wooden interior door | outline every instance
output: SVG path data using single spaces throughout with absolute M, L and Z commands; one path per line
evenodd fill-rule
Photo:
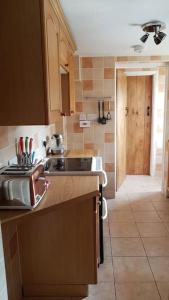
M 127 126 L 127 158 L 126 156 L 127 164 L 127 174 L 134 175 L 150 175 L 150 154 L 151 132 L 151 118 L 152 96 L 152 76 L 129 76 L 127 79 L 127 105 L 128 109 Z
M 117 118 L 116 135 L 116 190 L 119 190 L 118 189 L 123 182 L 125 178 L 126 174 L 126 116 L 127 96 L 127 78 L 125 74 L 123 69 L 121 69 L 117 71 L 117 85 L 116 89 L 117 93 L 117 102 L 116 104 L 117 110 L 116 120 Z

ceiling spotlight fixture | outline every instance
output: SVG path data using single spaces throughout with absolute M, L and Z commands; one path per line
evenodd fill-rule
M 138 45 L 134 45 L 130 47 L 137 53 L 141 53 L 143 51 L 144 47 L 145 46 L 141 45 L 137 44 Z
M 149 36 L 149 33 L 147 33 L 143 35 L 140 39 L 144 44 L 147 40 Z
M 161 31 L 162 30 L 166 29 L 166 27 L 165 23 L 158 21 L 153 21 L 146 23 L 141 26 L 143 30 L 145 33 L 140 39 L 144 44 L 147 40 L 151 32 L 156 34 L 153 36 L 155 44 L 157 45 L 161 43 L 167 35 L 167 34 Z

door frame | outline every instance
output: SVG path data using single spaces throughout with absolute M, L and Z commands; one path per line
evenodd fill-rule
M 145 68 L 149 68 L 166 67 L 167 71 L 165 85 L 165 89 L 164 112 L 164 116 L 163 143 L 162 166 L 162 184 L 161 189 L 166 195 L 166 187 L 165 172 L 166 166 L 165 168 L 166 161 L 168 164 L 168 160 L 166 157 L 166 151 L 165 151 L 167 135 L 167 109 L 168 103 L 167 99 L 168 89 L 169 67 L 169 63 L 163 62 L 165 63 L 115 63 L 115 74 L 117 70 L 122 68 L 125 69 L 130 69 L 141 68 L 139 69 Z M 151 133 L 150 166 L 150 175 L 153 176 L 155 172 L 155 157 L 154 146 L 155 142 L 154 129 L 154 125 L 153 127 L 155 116 L 156 103 L 158 96 L 158 90 L 157 86 L 159 70 L 145 71 L 136 71 L 132 70 L 134 71 L 126 72 L 126 77 L 128 73 L 129 74 L 133 74 L 129 76 L 146 76 L 151 75 L 153 76 L 152 95 L 152 112 L 151 129 Z M 116 126 L 117 122 L 116 105 L 117 107 L 116 88 L 115 90 L 115 154 L 116 152 L 117 147 Z M 117 159 L 115 155 L 115 157 L 115 187 L 116 185 L 116 181 Z M 115 81 L 117 79 L 115 75 Z M 169 129 L 168 127 L 168 131 L 169 133 Z M 115 86 L 116 87 L 116 83 Z

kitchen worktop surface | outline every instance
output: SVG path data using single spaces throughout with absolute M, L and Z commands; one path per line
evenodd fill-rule
M 50 185 L 46 194 L 40 203 L 35 209 L 31 210 L 0 210 L 0 223 L 4 223 L 22 218 L 30 215 L 31 214 L 39 214 L 51 209 L 55 209 L 59 205 L 64 205 L 68 201 L 74 200 L 87 194 L 91 194 L 91 197 L 95 195 L 99 195 L 99 176 L 82 176 L 84 177 L 78 176 L 46 176 L 48 181 L 49 179 Z

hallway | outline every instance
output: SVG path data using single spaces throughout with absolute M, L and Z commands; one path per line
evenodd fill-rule
M 85 298 L 88 300 L 163 300 L 169 300 L 169 200 L 162 197 L 160 192 L 161 184 L 159 177 L 141 176 L 127 176 L 127 177 L 117 194 L 116 200 L 108 200 L 109 216 L 104 226 L 105 254 L 105 263 L 99 268 L 99 284 L 96 286 L 91 286 L 89 290 L 89 297 Z

